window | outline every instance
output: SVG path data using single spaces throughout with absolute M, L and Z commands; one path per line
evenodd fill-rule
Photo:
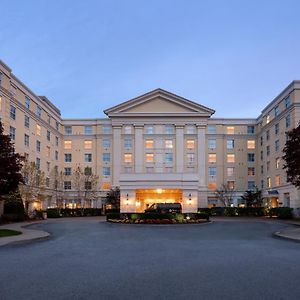
M 253 167 L 248 167 L 248 176 L 255 176 L 255 168 Z
M 70 176 L 72 173 L 72 169 L 70 167 L 66 167 L 65 169 L 64 167 L 64 175 L 66 176 Z
M 4 74 L 0 72 L 0 87 L 2 85 L 3 75 Z
M 287 115 L 285 119 L 286 127 L 286 128 L 290 127 L 291 123 L 291 120 L 290 115 Z
M 132 154 L 128 153 L 125 153 L 124 156 L 124 162 L 127 163 L 132 163 Z
M 216 176 L 217 169 L 215 168 L 217 167 L 209 167 L 208 170 L 208 175 L 212 177 L 215 176 Z
M 84 170 L 84 175 L 88 176 L 92 175 L 92 168 L 90 167 L 85 167 Z
M 261 180 L 261 189 L 265 188 L 264 187 L 264 180 Z
M 40 158 L 36 158 L 36 165 L 37 169 L 40 169 L 40 165 L 41 161 Z
M 10 118 L 14 120 L 16 120 L 16 108 L 12 105 L 10 105 Z
M 56 120 L 56 130 L 59 130 L 59 124 Z
M 168 163 L 172 163 L 173 161 L 173 153 L 165 153 L 165 162 Z
M 85 190 L 91 190 L 92 188 L 92 183 L 90 181 L 86 181 L 85 184 Z
M 291 103 L 291 99 L 290 95 L 286 98 L 285 99 L 285 108 L 286 108 L 290 107 Z
M 48 124 L 51 124 L 51 116 L 49 115 L 47 116 Z
M 234 190 L 235 188 L 235 181 L 227 181 L 227 186 L 229 190 Z
M 25 107 L 28 109 L 30 109 L 30 98 L 27 96 L 25 96 Z
M 92 126 L 88 125 L 86 126 L 84 126 L 84 132 L 86 135 L 90 135 L 93 134 L 93 130 Z
M 88 150 L 92 149 L 92 141 L 88 140 L 85 140 L 84 143 L 84 149 L 88 149 Z
M 255 185 L 255 181 L 248 181 L 248 190 L 254 190 L 256 186 Z
M 128 174 L 132 173 L 132 169 L 133 171 L 132 167 L 124 167 L 124 171 L 127 175 Z M 147 166 L 146 169 L 147 171 Z M 152 166 L 151 168 L 153 168 Z
M 208 148 L 211 149 L 216 149 L 216 140 L 214 139 L 209 139 L 208 142 Z
M 195 157 L 194 153 L 187 153 L 187 162 L 189 163 L 193 163 L 195 159 Z
M 208 154 L 208 162 L 211 163 L 216 163 L 216 154 Z
M 154 141 L 152 140 L 146 140 L 145 145 L 146 143 L 146 148 L 149 149 L 153 149 L 154 145 Z
M 253 126 L 247 126 L 247 134 L 254 134 L 255 130 L 255 127 Z
M 68 135 L 72 134 L 72 126 L 65 126 L 64 129 L 65 134 Z
M 0 94 L 0 111 L 2 111 L 2 96 Z M 1 87 L 1 83 L 0 81 L 0 85 Z M 0 74 L 1 74 L 1 73 L 0 72 Z
M 60 138 L 56 137 L 55 136 L 56 146 L 59 146 L 59 139 Z
M 275 126 L 275 134 L 277 135 L 279 132 L 279 123 L 276 123 Z
M 227 126 L 226 131 L 227 134 L 234 134 L 235 130 L 234 126 Z
M 50 162 L 48 162 L 46 163 L 47 167 L 47 170 L 49 173 L 50 169 Z
M 109 125 L 103 125 L 102 128 L 102 133 L 105 134 L 110 134 L 111 132 L 111 126 Z
M 104 139 L 103 138 L 102 143 L 103 148 L 110 148 L 110 140 L 106 139 Z
M 275 165 L 276 169 L 279 169 L 280 167 L 280 159 L 278 156 L 275 161 Z
M 103 176 L 110 176 L 110 167 L 103 167 Z
M 276 152 L 279 151 L 280 146 L 279 141 L 280 140 L 276 140 L 275 143 L 275 150 Z
M 15 141 L 16 135 L 16 129 L 14 127 L 10 126 L 10 136 L 11 140 Z
M 278 186 L 281 184 L 281 179 L 280 175 L 276 175 L 275 178 L 275 185 Z
M 40 152 L 41 148 L 41 144 L 39 140 L 37 140 L 36 143 L 36 151 L 39 152 Z
M 195 126 L 193 125 L 187 125 L 186 128 L 186 133 L 189 134 L 195 134 Z
M 49 159 L 50 155 L 50 151 L 51 151 L 49 146 L 46 146 L 46 157 L 48 157 Z
M 72 141 L 68 140 L 64 141 L 64 149 L 72 149 Z
M 132 148 L 132 140 L 130 139 L 125 139 L 124 142 L 124 148 L 128 150 Z
M 263 143 L 263 136 L 261 136 L 260 139 L 260 144 L 262 147 Z
M 165 125 L 165 134 L 173 134 L 174 132 L 174 126 L 172 125 Z
M 247 149 L 255 149 L 255 140 L 248 140 L 247 143 Z
M 29 137 L 26 133 L 24 136 L 24 145 L 27 147 L 29 147 Z
M 103 153 L 103 161 L 106 162 L 110 162 L 110 153 Z
M 102 189 L 107 190 L 109 190 L 111 188 L 111 184 L 108 182 L 103 182 L 102 185 Z
M 51 134 L 50 131 L 47 130 L 47 139 L 49 142 L 51 138 Z
M 278 116 L 280 113 L 279 105 L 278 107 L 277 105 L 274 109 L 274 113 L 275 117 L 279 117 Z
M 248 153 L 247 157 L 249 158 L 247 159 L 249 163 L 250 162 L 254 162 L 255 160 L 255 154 L 253 153 Z
M 265 166 L 261 165 L 261 174 L 265 173 L 264 172 L 264 167 Z
M 266 133 L 266 140 L 269 140 L 270 134 L 269 135 L 269 130 L 267 130 Z
M 227 163 L 234 163 L 235 161 L 235 154 L 227 154 Z
M 227 176 L 230 177 L 234 176 L 234 168 L 232 167 L 227 167 Z
M 210 134 L 216 134 L 216 125 L 207 125 L 207 133 Z
M 195 147 L 195 141 L 193 140 L 187 140 L 186 142 L 186 146 L 188 150 L 193 150 Z
M 173 141 L 171 140 L 165 140 L 165 148 L 170 149 L 174 148 L 173 147 Z
M 130 126 L 125 126 L 124 129 L 124 134 L 131 134 L 132 132 L 132 127 Z
M 39 137 L 41 134 L 41 126 L 37 124 L 36 125 L 36 133 Z
M 270 146 L 266 146 L 266 153 L 268 157 L 270 154 Z
M 55 160 L 58 160 L 58 151 L 55 151 Z
M 270 121 L 270 115 L 267 115 L 266 118 L 266 123 L 267 125 Z
M 231 140 L 227 140 L 227 149 L 234 149 L 234 141 L 232 138 Z
M 209 182 L 208 185 L 208 189 L 213 190 L 213 191 L 217 189 L 217 185 L 216 182 Z
M 67 190 L 71 190 L 71 181 L 64 181 L 64 189 Z
M 36 115 L 39 117 L 41 117 L 42 112 L 42 108 L 39 106 L 37 106 L 36 111 Z
M 263 160 L 263 151 L 261 151 L 260 154 L 260 159 Z
M 290 193 L 284 193 L 284 204 L 283 202 L 284 207 L 290 207 Z
M 267 177 L 267 187 L 270 188 L 271 188 L 272 184 L 271 186 L 271 178 L 269 177 Z
M 154 126 L 152 125 L 147 125 L 145 129 L 146 129 L 146 134 L 154 134 Z
M 146 162 L 151 163 L 149 162 L 154 162 L 154 154 L 152 153 L 147 153 L 146 156 Z
M 28 128 L 29 128 L 29 116 L 25 115 L 24 116 L 24 126 Z
M 72 162 L 72 154 L 70 154 L 68 153 L 64 155 L 65 157 L 65 162 Z
M 270 169 L 270 161 L 267 161 L 267 167 L 266 165 L 267 173 Z
M 90 153 L 86 153 L 85 152 L 84 157 L 85 162 L 89 163 L 92 162 L 92 154 Z

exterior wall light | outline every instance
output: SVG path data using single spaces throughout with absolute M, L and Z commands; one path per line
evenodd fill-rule
M 188 205 L 191 205 L 192 203 L 192 195 L 190 192 L 188 200 Z
M 125 204 L 128 205 L 129 205 L 129 194 L 127 192 L 126 197 L 126 199 Z

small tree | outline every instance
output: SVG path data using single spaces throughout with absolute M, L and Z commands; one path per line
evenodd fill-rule
M 0 121 L 0 218 L 3 213 L 4 199 L 6 195 L 17 190 L 19 184 L 23 182 L 23 178 L 21 172 L 23 158 L 19 154 L 15 153 L 14 146 L 9 136 L 4 134 L 4 130 Z
M 263 202 L 262 194 L 260 190 L 256 189 L 255 191 L 251 191 L 251 190 L 245 192 L 243 196 L 240 197 L 246 202 L 246 206 L 249 207 L 261 207 Z
M 120 191 L 119 187 L 116 187 L 111 189 L 107 192 L 106 199 L 106 205 L 111 205 L 112 209 L 120 209 Z
M 220 200 L 223 205 L 223 206 L 227 207 L 231 206 L 235 192 L 233 188 L 232 188 L 227 184 L 222 184 L 220 188 L 215 191 L 215 193 L 216 197 Z
M 26 162 L 23 167 L 21 172 L 24 179 L 24 183 L 20 184 L 19 188 L 23 201 L 26 213 L 29 213 L 30 204 L 38 200 L 40 201 L 45 198 L 45 174 L 36 166 L 35 162 Z
M 59 173 L 57 165 L 51 170 L 50 175 L 50 185 L 52 193 L 52 196 L 55 200 L 56 207 L 62 207 L 63 203 L 64 193 L 64 183 L 65 175 L 60 171 Z
M 287 181 L 291 183 L 297 187 L 298 188 L 300 188 L 300 125 L 298 125 L 298 127 L 288 132 L 287 133 L 287 140 L 285 146 L 283 150 L 284 153 L 283 158 L 285 161 L 285 165 L 284 163 L 283 169 L 285 169 L 287 174 Z

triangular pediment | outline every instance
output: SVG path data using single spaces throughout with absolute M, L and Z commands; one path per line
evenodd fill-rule
M 109 117 L 116 116 L 155 116 L 168 115 L 181 116 L 190 115 L 205 116 L 210 117 L 214 112 L 214 110 L 171 93 L 160 89 L 158 89 L 143 95 L 120 104 L 104 111 Z

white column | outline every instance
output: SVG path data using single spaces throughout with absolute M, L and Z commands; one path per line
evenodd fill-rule
M 119 179 L 121 171 L 122 156 L 121 137 L 121 126 L 113 126 L 113 165 L 112 163 L 113 168 L 112 172 L 113 180 L 113 186 L 119 186 Z
M 176 125 L 176 147 L 175 151 L 176 155 L 176 172 L 179 173 L 183 173 L 184 169 L 183 167 L 184 165 L 184 126 L 180 125 Z
M 197 146 L 198 160 L 198 168 L 199 182 L 199 186 L 202 187 L 206 187 L 206 152 L 205 133 L 205 126 L 201 125 L 197 125 Z
M 135 131 L 135 142 L 134 140 L 135 148 L 134 156 L 135 168 L 135 172 L 137 173 L 141 173 L 143 172 L 144 158 L 144 154 L 143 135 L 143 125 L 134 125 Z

